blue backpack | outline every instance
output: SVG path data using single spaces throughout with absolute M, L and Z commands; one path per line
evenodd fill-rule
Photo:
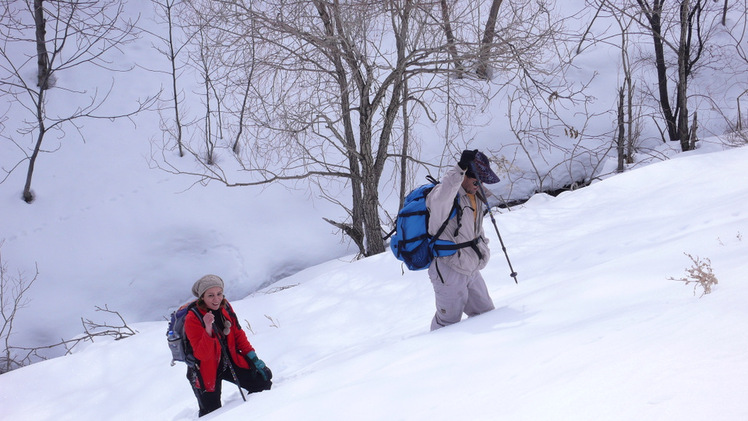
M 405 263 L 409 270 L 420 270 L 428 268 L 435 257 L 449 256 L 455 253 L 460 248 L 472 246 L 474 241 L 457 244 L 451 241 L 440 240 L 439 236 L 444 232 L 450 219 L 456 216 L 458 220 L 458 226 L 455 237 L 459 230 L 459 220 L 462 214 L 462 210 L 458 203 L 458 194 L 456 196 L 448 218 L 442 224 L 434 237 L 428 234 L 429 213 L 426 204 L 426 197 L 439 182 L 429 176 L 430 183 L 418 187 L 409 193 L 405 199 L 403 207 L 398 213 L 395 228 L 384 240 L 392 236 L 390 248 L 397 259 Z
M 193 355 L 191 346 L 186 336 L 184 329 L 185 318 L 191 310 L 198 318 L 202 323 L 202 317 L 196 307 L 196 300 L 183 305 L 172 313 L 170 318 L 170 322 L 167 329 L 167 342 L 172 354 L 172 360 L 171 365 L 174 366 L 177 361 L 186 363 L 190 368 L 194 368 L 197 361 Z

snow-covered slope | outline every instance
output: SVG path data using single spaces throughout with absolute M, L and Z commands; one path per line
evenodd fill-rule
M 707 148 L 642 168 L 558 197 L 537 197 L 520 209 L 495 216 L 520 284 L 514 284 L 490 221 L 486 221 L 494 255 L 484 273 L 497 310 L 430 334 L 427 330 L 433 310 L 433 294 L 425 272 L 404 272 L 389 252 L 359 261 L 333 260 L 292 275 L 269 288 L 246 297 L 229 296 L 259 355 L 275 372 L 274 389 L 250 396 L 245 404 L 233 384 L 224 384 L 224 407 L 205 419 L 256 420 L 739 420 L 747 420 L 748 355 L 748 180 L 745 176 L 748 148 L 706 153 Z M 76 350 L 75 354 L 35 364 L 0 376 L 0 418 L 33 420 L 102 419 L 180 420 L 197 418 L 197 405 L 180 365 L 170 368 L 163 322 L 135 323 L 139 334 L 121 341 L 101 340 Z M 709 261 L 719 282 L 711 293 L 700 298 L 701 289 L 668 278 L 682 278 L 693 263 L 684 253 Z M 181 280 L 173 286 L 187 295 L 192 280 Z

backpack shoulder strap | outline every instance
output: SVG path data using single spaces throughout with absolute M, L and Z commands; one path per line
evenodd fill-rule
M 431 239 L 432 243 L 436 241 L 439 238 L 446 228 L 450 219 L 452 218 L 452 213 L 456 212 L 458 226 L 457 227 L 454 235 L 457 236 L 461 223 L 462 210 L 459 205 L 459 194 L 455 196 L 452 208 L 450 210 L 447 217 L 440 227 L 436 234 Z
M 226 302 L 226 307 L 228 312 L 230 316 L 233 320 L 239 330 L 242 330 L 241 324 L 240 324 L 236 315 L 231 305 L 227 300 Z
M 463 211 L 462 207 L 459 204 L 459 192 L 455 197 L 454 202 L 453 209 L 450 213 L 450 217 L 452 211 L 456 212 L 457 226 L 453 235 L 456 237 L 458 236 L 460 228 L 461 228 Z
M 204 322 L 201 314 L 197 307 L 197 301 L 194 301 L 188 305 L 188 310 L 194 314 L 200 322 L 203 327 L 205 327 L 205 323 Z

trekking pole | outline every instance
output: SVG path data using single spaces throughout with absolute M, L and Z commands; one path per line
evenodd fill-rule
M 489 205 L 487 199 L 483 185 L 479 178 L 476 178 L 482 197 L 487 209 L 501 245 L 501 247 L 505 255 L 508 264 L 511 271 L 510 276 L 515 280 L 515 284 L 518 284 L 517 276 L 517 272 L 513 268 L 508 255 L 507 250 L 505 246 L 501 235 L 497 226 L 496 221 Z M 479 173 L 476 170 L 473 162 L 470 162 L 469 165 L 472 172 L 477 177 Z
M 227 342 L 222 334 L 216 327 L 215 322 L 213 324 L 213 330 L 217 335 L 224 359 L 230 370 L 233 379 L 239 390 L 242 398 L 246 403 L 246 399 L 235 371 L 233 367 L 233 364 L 227 351 Z

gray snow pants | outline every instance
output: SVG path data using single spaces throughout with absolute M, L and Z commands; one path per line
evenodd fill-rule
M 464 312 L 469 318 L 495 309 L 483 278 L 478 270 L 471 275 L 465 275 L 456 271 L 449 265 L 441 263 L 437 259 L 429 266 L 428 273 L 435 292 L 436 311 L 431 324 L 431 331 L 459 322 Z

